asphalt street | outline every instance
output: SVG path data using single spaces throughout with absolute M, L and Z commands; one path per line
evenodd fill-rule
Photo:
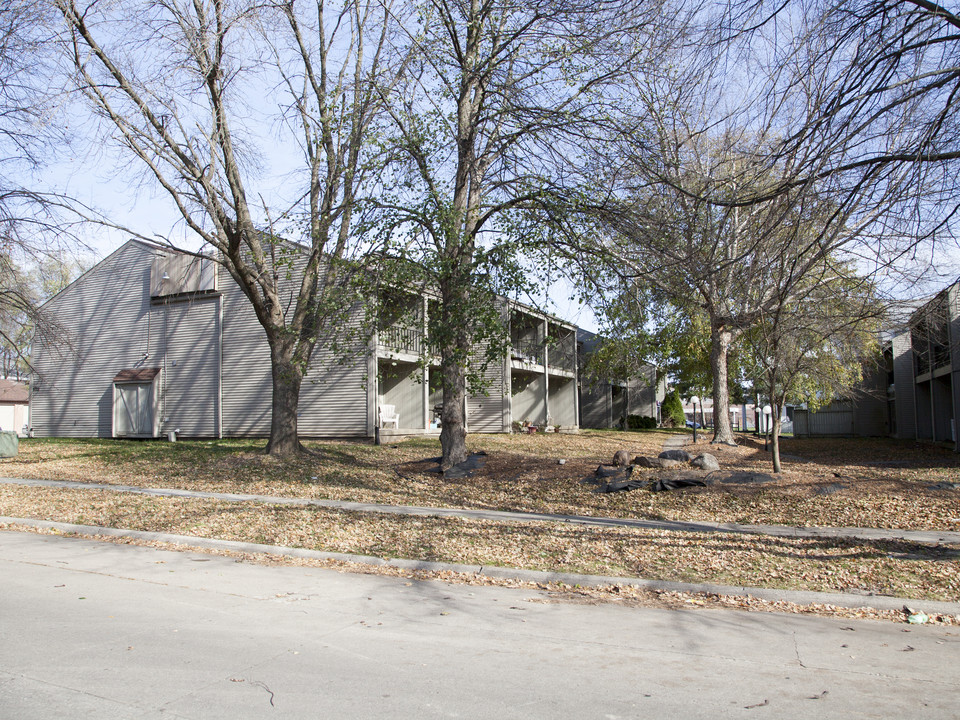
M 540 591 L 458 585 L 290 566 L 262 566 L 213 555 L 7 531 L 0 534 L 0 718 L 374 718 L 466 717 L 475 718 L 960 718 L 960 629 L 718 610 L 673 610 L 561 603 Z

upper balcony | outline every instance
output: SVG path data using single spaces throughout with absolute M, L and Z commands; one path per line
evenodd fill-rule
M 542 366 L 544 362 L 544 345 L 543 341 L 536 338 L 511 338 L 511 356 L 513 360 L 529 364 Z
M 397 356 L 407 359 L 419 359 L 426 349 L 423 297 L 399 293 L 391 293 L 382 303 L 377 328 L 377 347 L 378 355 Z
M 575 375 L 577 367 L 577 354 L 576 331 L 572 329 L 553 323 L 548 323 L 547 361 L 551 371 L 559 371 L 564 374 Z
M 542 319 L 536 316 L 515 308 L 510 314 L 511 359 L 514 368 L 539 372 L 543 371 L 545 359 L 544 323 Z
M 546 372 L 567 377 L 575 377 L 577 364 L 576 349 L 576 329 L 558 323 L 526 311 L 515 309 L 511 314 L 510 336 L 511 340 L 511 358 L 514 369 L 536 372 Z
M 394 325 L 378 331 L 378 348 L 390 352 L 421 356 L 425 343 L 425 334 L 421 328 L 404 327 L 399 325 Z

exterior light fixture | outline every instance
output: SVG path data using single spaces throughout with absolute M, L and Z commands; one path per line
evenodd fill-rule
M 764 450 L 768 451 L 768 443 L 770 435 L 772 409 L 769 404 L 762 408 L 765 424 L 765 441 Z

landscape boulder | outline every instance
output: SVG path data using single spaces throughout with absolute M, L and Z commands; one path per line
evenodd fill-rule
M 613 492 L 636 489 L 647 485 L 648 481 L 640 476 L 633 478 L 634 465 L 615 467 L 600 465 L 594 474 L 581 480 L 582 484 L 595 485 L 594 492 L 603 493 Z
M 630 453 L 626 450 L 618 450 L 615 454 L 613 458 L 613 465 L 619 467 L 626 466 L 630 465 Z
M 693 458 L 687 451 L 680 449 L 672 449 L 670 450 L 666 450 L 660 453 L 658 457 L 661 459 L 676 460 L 686 464 Z
M 714 455 L 708 453 L 704 453 L 699 455 L 690 461 L 690 464 L 703 470 L 709 472 L 720 470 L 720 466 L 718 461 Z

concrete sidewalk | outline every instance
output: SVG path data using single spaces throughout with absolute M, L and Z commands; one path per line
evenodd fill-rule
M 231 558 L 25 533 L 0 532 L 0 638 L 0 718 L 249 720 L 264 718 L 561 718 L 785 718 L 829 720 L 868 718 L 955 719 L 960 695 L 960 636 L 955 627 L 913 626 L 844 619 L 720 610 L 677 610 L 563 603 L 544 592 L 345 573 L 325 569 L 238 563 Z
M 95 490 L 169 497 L 178 497 L 240 502 L 310 506 L 357 512 L 370 512 L 416 516 L 457 517 L 505 522 L 555 522 L 594 526 L 661 530 L 683 532 L 721 532 L 796 538 L 847 538 L 868 541 L 903 541 L 923 545 L 960 544 L 960 532 L 944 531 L 921 531 L 863 528 L 798 527 L 775 525 L 724 523 L 705 521 L 679 521 L 600 517 L 556 514 L 415 506 L 402 506 L 321 499 L 299 498 L 250 494 L 222 493 L 79 482 L 12 478 L 0 478 L 0 483 L 39 487 L 58 487 L 80 490 Z

